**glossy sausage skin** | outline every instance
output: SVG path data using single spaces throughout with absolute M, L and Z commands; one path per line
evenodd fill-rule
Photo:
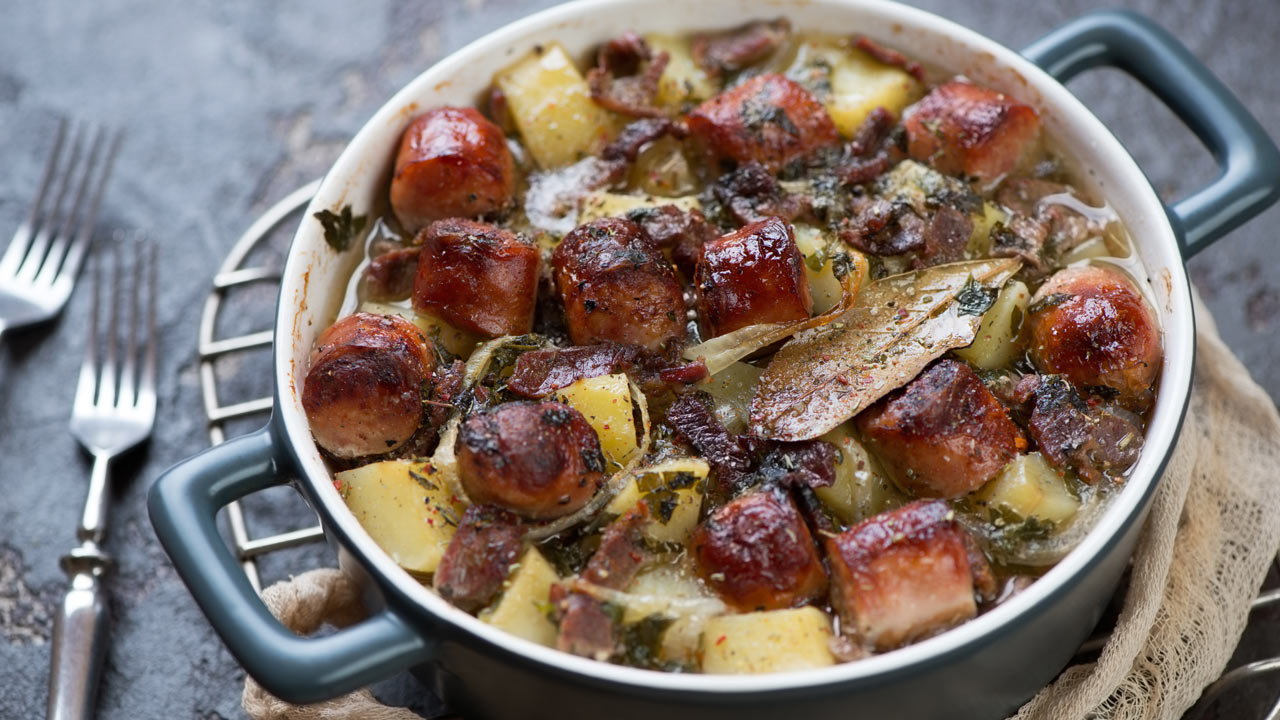
M 983 185 L 992 183 L 1014 170 L 1039 137 L 1040 123 L 1038 115 L 1033 108 L 994 90 L 962 81 L 950 81 L 935 88 L 924 98 L 905 112 L 904 123 L 908 138 L 908 151 L 912 158 L 929 163 L 945 174 L 961 174 L 977 178 Z
M 690 136 L 714 159 L 739 164 L 755 161 L 774 172 L 818 149 L 838 143 L 837 131 L 824 105 L 799 84 L 779 74 L 766 74 L 755 77 L 708 100 L 689 113 L 686 120 Z
M 390 199 L 393 212 L 407 231 L 416 232 L 435 220 L 451 217 L 474 217 L 500 209 L 509 204 L 514 193 L 516 174 L 514 162 L 502 130 L 473 108 L 442 107 L 430 110 L 415 119 L 402 134 L 390 189 Z
M 491 504 L 533 519 L 549 519 L 569 514 L 581 508 L 598 490 L 604 478 L 604 462 L 597 435 L 580 412 L 567 405 L 555 402 L 526 403 L 512 402 L 471 414 L 461 426 L 456 447 L 461 482 L 470 500 L 477 504 Z
M 1160 331 L 1153 311 L 1134 285 L 1121 272 L 1099 266 L 1081 266 L 1061 270 L 1044 283 L 1033 298 L 1029 318 L 1031 359 L 1043 372 L 1064 375 L 1077 387 L 1107 387 L 1119 392 L 1121 402 L 1142 408 L 1149 400 L 1162 360 Z
M 432 311 L 457 328 L 488 337 L 528 333 L 532 329 L 541 261 L 538 248 L 529 240 L 508 230 L 484 223 L 458 218 L 451 218 L 433 223 L 417 236 L 421 246 L 414 286 L 413 303 L 415 308 Z
M 784 491 L 774 488 L 742 496 L 720 507 L 695 531 L 691 547 L 701 576 L 728 605 L 740 611 L 776 609 L 798 606 L 818 597 L 826 590 L 827 578 L 809 530 L 794 503 Z
M 757 221 L 729 234 L 706 242 L 700 254 L 695 274 L 699 317 L 707 337 L 718 336 L 751 324 L 802 320 L 810 317 L 812 302 L 803 257 L 796 245 L 791 225 L 776 217 Z
M 402 445 L 418 430 L 423 418 L 422 392 L 434 367 L 434 359 L 420 330 L 401 317 L 358 313 L 341 319 L 321 334 L 312 353 L 310 367 L 304 382 L 302 400 L 313 435 L 320 446 L 334 456 L 348 458 L 386 453 Z
M 831 603 L 840 615 L 845 630 L 874 650 L 886 651 L 953 626 L 977 615 L 976 593 L 988 598 L 995 590 L 995 581 L 987 562 L 944 501 L 918 501 L 875 516 L 834 537 L 824 540 L 832 583 Z
M 605 218 L 580 226 L 568 234 L 553 253 L 553 275 L 565 312 L 569 334 L 575 346 L 609 342 L 636 345 L 657 351 L 666 350 L 684 339 L 686 308 L 680 283 L 672 266 L 655 243 L 633 221 L 617 218 Z
M 857 416 L 855 425 L 901 486 L 917 496 L 949 498 L 958 497 L 976 489 L 994 477 L 1027 446 L 1026 440 L 1001 403 L 967 364 L 953 360 L 942 360 L 932 365 L 903 389 L 886 397 Z

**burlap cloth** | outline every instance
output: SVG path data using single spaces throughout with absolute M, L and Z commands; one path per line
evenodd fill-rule
M 1271 399 L 1223 344 L 1212 318 L 1197 299 L 1198 357 L 1190 407 L 1182 433 L 1159 488 L 1133 559 L 1132 574 L 1116 629 L 1095 662 L 1071 666 L 1016 713 L 1017 720 L 1076 720 L 1087 717 L 1126 719 L 1179 718 L 1224 669 L 1246 625 L 1251 601 L 1256 595 L 1280 544 L 1280 418 Z M 263 601 L 286 626 L 307 635 L 326 623 L 342 627 L 363 617 L 357 589 L 338 569 L 314 570 L 266 589 Z M 246 680 L 242 706 L 252 719 L 327 720 L 416 720 L 418 714 L 380 704 L 366 689 L 316 706 L 292 706 L 269 695 L 251 679 Z

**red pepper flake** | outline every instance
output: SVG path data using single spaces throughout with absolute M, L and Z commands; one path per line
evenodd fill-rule
M 718 646 L 724 643 L 727 639 L 727 635 L 722 635 L 717 638 L 714 644 Z

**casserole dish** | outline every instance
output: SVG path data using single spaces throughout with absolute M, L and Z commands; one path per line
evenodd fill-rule
M 300 703 L 330 697 L 410 667 L 465 717 L 589 717 L 603 710 L 625 719 L 661 713 L 705 717 L 774 717 L 784 712 L 824 718 L 855 712 L 898 717 L 996 717 L 1013 709 L 1059 672 L 1097 620 L 1123 570 L 1185 410 L 1193 365 L 1194 325 L 1184 259 L 1275 201 L 1280 189 L 1280 153 L 1236 100 L 1166 33 L 1137 16 L 1117 13 L 1090 15 L 1044 38 L 1018 55 L 970 31 L 920 11 L 886 2 L 709 0 L 694 5 L 636 0 L 582 0 L 532 16 L 471 44 L 421 75 L 383 107 L 358 134 L 322 183 L 290 250 L 276 323 L 276 414 L 264 430 L 212 449 L 166 472 L 153 489 L 150 506 L 156 532 L 211 622 L 249 673 L 282 698 Z M 472 105 L 494 72 L 538 43 L 555 39 L 577 55 L 620 30 L 699 30 L 734 26 L 744 18 L 786 15 L 797 29 L 857 32 L 1037 106 L 1049 132 L 1083 170 L 1081 175 L 1122 219 L 1148 272 L 1163 332 L 1166 357 L 1145 451 L 1122 490 L 1083 543 L 1023 593 L 957 629 L 890 653 L 827 669 L 749 677 L 664 674 L 603 664 L 560 653 L 505 634 L 452 607 L 406 573 L 378 548 L 342 502 L 310 434 L 299 395 L 313 340 L 335 315 L 360 248 L 336 254 L 325 242 L 314 213 L 350 205 L 356 214 L 369 213 L 384 190 L 396 141 L 416 112 L 442 103 Z M 214 521 L 216 510 L 231 500 L 290 478 L 317 511 L 344 569 L 364 582 L 371 619 L 323 638 L 297 639 L 269 616 L 219 538 Z M 1182 117 L 1218 158 L 1223 171 L 1213 183 L 1167 210 L 1114 136 L 1059 84 L 1087 68 L 1111 64 L 1138 77 Z

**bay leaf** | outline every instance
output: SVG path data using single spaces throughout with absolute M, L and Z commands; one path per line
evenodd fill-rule
M 962 293 L 971 297 L 979 288 L 989 291 L 998 289 L 1021 267 L 1017 259 L 988 259 L 947 264 L 881 279 L 866 286 L 849 309 L 832 323 L 795 335 L 774 357 L 760 379 L 751 406 L 750 432 L 767 438 L 790 441 L 810 439 L 826 433 L 920 373 L 927 365 L 949 350 L 972 343 L 983 314 L 973 314 L 971 304 L 956 301 Z

